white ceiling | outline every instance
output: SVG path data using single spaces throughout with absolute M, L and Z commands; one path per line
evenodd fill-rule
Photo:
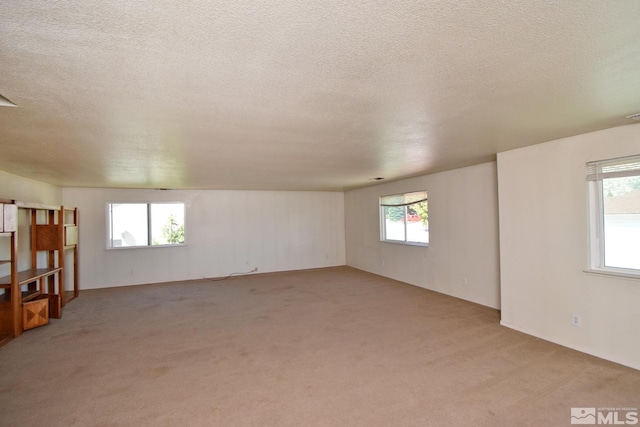
M 632 123 L 624 116 L 640 111 L 640 3 L 635 0 L 574 0 L 354 1 L 275 0 L 266 2 L 240 0 L 156 1 L 108 0 L 51 1 L 3 0 L 0 4 L 0 93 L 19 107 L 0 107 L 0 170 L 63 186 L 151 188 L 338 190 L 373 184 L 375 176 L 391 180 L 494 160 L 497 152 L 577 134 Z

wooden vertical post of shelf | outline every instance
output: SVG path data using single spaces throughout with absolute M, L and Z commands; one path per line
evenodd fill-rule
M 65 211 L 64 206 L 61 206 L 57 216 L 58 216 L 57 221 L 58 240 L 57 238 L 58 246 L 57 250 L 58 260 L 58 265 L 61 269 L 58 278 L 58 293 L 60 300 L 60 306 L 63 307 L 66 303 L 64 266 L 65 262 L 65 229 L 64 225 L 65 219 Z M 52 261 L 55 262 L 54 257 L 54 251 L 52 251 Z M 55 264 L 51 265 L 55 267 Z
M 37 221 L 37 216 L 35 210 L 31 212 L 31 248 L 35 248 L 37 244 L 34 233 L 35 228 Z M 31 263 L 32 268 L 36 268 L 37 262 L 37 257 L 36 253 L 33 249 L 30 256 L 32 256 Z M 36 290 L 36 283 L 32 283 L 27 284 L 28 291 L 32 291 Z M 19 290 L 22 292 L 22 289 Z
M 13 336 L 17 337 L 21 335 L 23 330 L 22 320 L 22 295 L 18 279 L 18 270 L 17 261 L 18 245 L 17 226 L 15 231 L 11 233 L 11 258 L 12 262 L 10 267 L 11 271 L 11 284 L 10 288 L 11 294 L 12 326 L 13 332 Z
M 55 251 L 53 248 L 49 248 L 47 252 L 47 268 L 55 268 Z M 47 279 L 48 286 L 47 289 L 47 294 L 56 294 L 55 283 L 55 277 L 50 275 Z M 55 224 L 55 210 L 48 210 L 47 215 L 47 220 L 46 224 L 51 225 Z
M 31 225 L 30 223 L 31 231 L 31 268 L 37 268 L 37 249 L 38 245 L 37 234 L 37 213 L 36 209 L 30 210 L 31 216 Z
M 79 254 L 78 245 L 79 242 L 76 242 L 74 246 L 73 252 L 74 276 L 73 297 L 75 298 L 79 296 L 79 288 L 78 255 Z M 78 209 L 74 207 L 73 212 L 73 222 L 76 227 L 78 231 L 79 217 Z

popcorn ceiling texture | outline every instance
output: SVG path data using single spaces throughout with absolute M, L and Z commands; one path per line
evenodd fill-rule
M 640 87 L 637 71 L 640 66 L 640 9 L 635 1 L 603 2 L 492 1 L 332 2 L 286 0 L 262 3 L 243 1 L 145 2 L 109 1 L 30 2 L 12 0 L 0 3 L 0 93 L 20 107 L 0 109 L 0 170 L 64 186 L 319 190 L 339 190 L 371 184 L 372 177 L 399 178 L 494 160 L 496 152 L 628 123 L 624 116 L 637 112 Z

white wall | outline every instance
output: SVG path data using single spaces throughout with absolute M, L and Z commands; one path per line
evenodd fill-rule
M 346 192 L 345 201 L 347 264 L 356 268 L 499 309 L 499 264 L 496 163 L 491 162 L 475 166 L 378 185 Z M 428 248 L 404 245 L 379 241 L 379 196 L 427 189 L 429 209 L 430 244 Z
M 224 276 L 236 272 L 245 272 L 257 267 L 259 273 L 341 265 L 345 265 L 344 220 L 344 195 L 340 192 L 219 191 L 207 190 L 181 191 L 63 188 L 64 205 L 78 206 L 80 214 L 80 281 L 82 289 L 97 288 Z M 139 248 L 107 250 L 107 202 L 152 202 L 156 201 L 181 201 L 186 203 L 186 223 L 185 230 L 187 245 L 183 247 Z
M 640 280 L 590 274 L 584 272 L 588 265 L 588 232 L 587 187 L 585 179 L 585 162 L 631 155 L 640 153 L 640 125 L 630 125 L 554 141 L 498 154 L 502 324 L 538 337 L 640 369 Z M 582 327 L 576 327 L 570 323 L 572 313 L 582 316 Z
M 62 200 L 62 191 L 60 187 L 11 174 L 0 170 L 0 198 L 9 199 L 14 199 L 23 202 L 37 203 L 49 205 L 60 205 Z

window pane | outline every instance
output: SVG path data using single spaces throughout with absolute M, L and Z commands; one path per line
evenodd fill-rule
M 381 240 L 399 242 L 415 245 L 428 246 L 429 241 L 427 195 L 427 191 L 418 191 L 415 192 L 383 196 L 379 198 L 381 217 L 382 217 L 381 226 L 382 231 L 381 236 Z
M 405 222 L 404 224 L 405 211 L 404 207 L 388 206 L 384 207 L 385 233 L 384 239 L 388 240 L 405 241 Z
M 604 266 L 633 269 L 640 269 L 640 176 L 604 179 L 603 186 L 605 259 Z
M 161 203 L 159 204 L 151 204 L 151 222 L 152 244 L 155 245 L 180 244 L 184 243 L 184 203 Z
M 112 227 L 111 231 L 112 247 L 144 246 L 148 245 L 147 210 L 147 204 L 135 203 L 137 204 L 128 203 L 124 204 L 111 204 L 111 223 Z
M 427 201 L 417 203 L 407 206 L 407 220 L 406 225 L 407 241 L 421 243 L 429 243 L 428 226 L 428 212 Z

